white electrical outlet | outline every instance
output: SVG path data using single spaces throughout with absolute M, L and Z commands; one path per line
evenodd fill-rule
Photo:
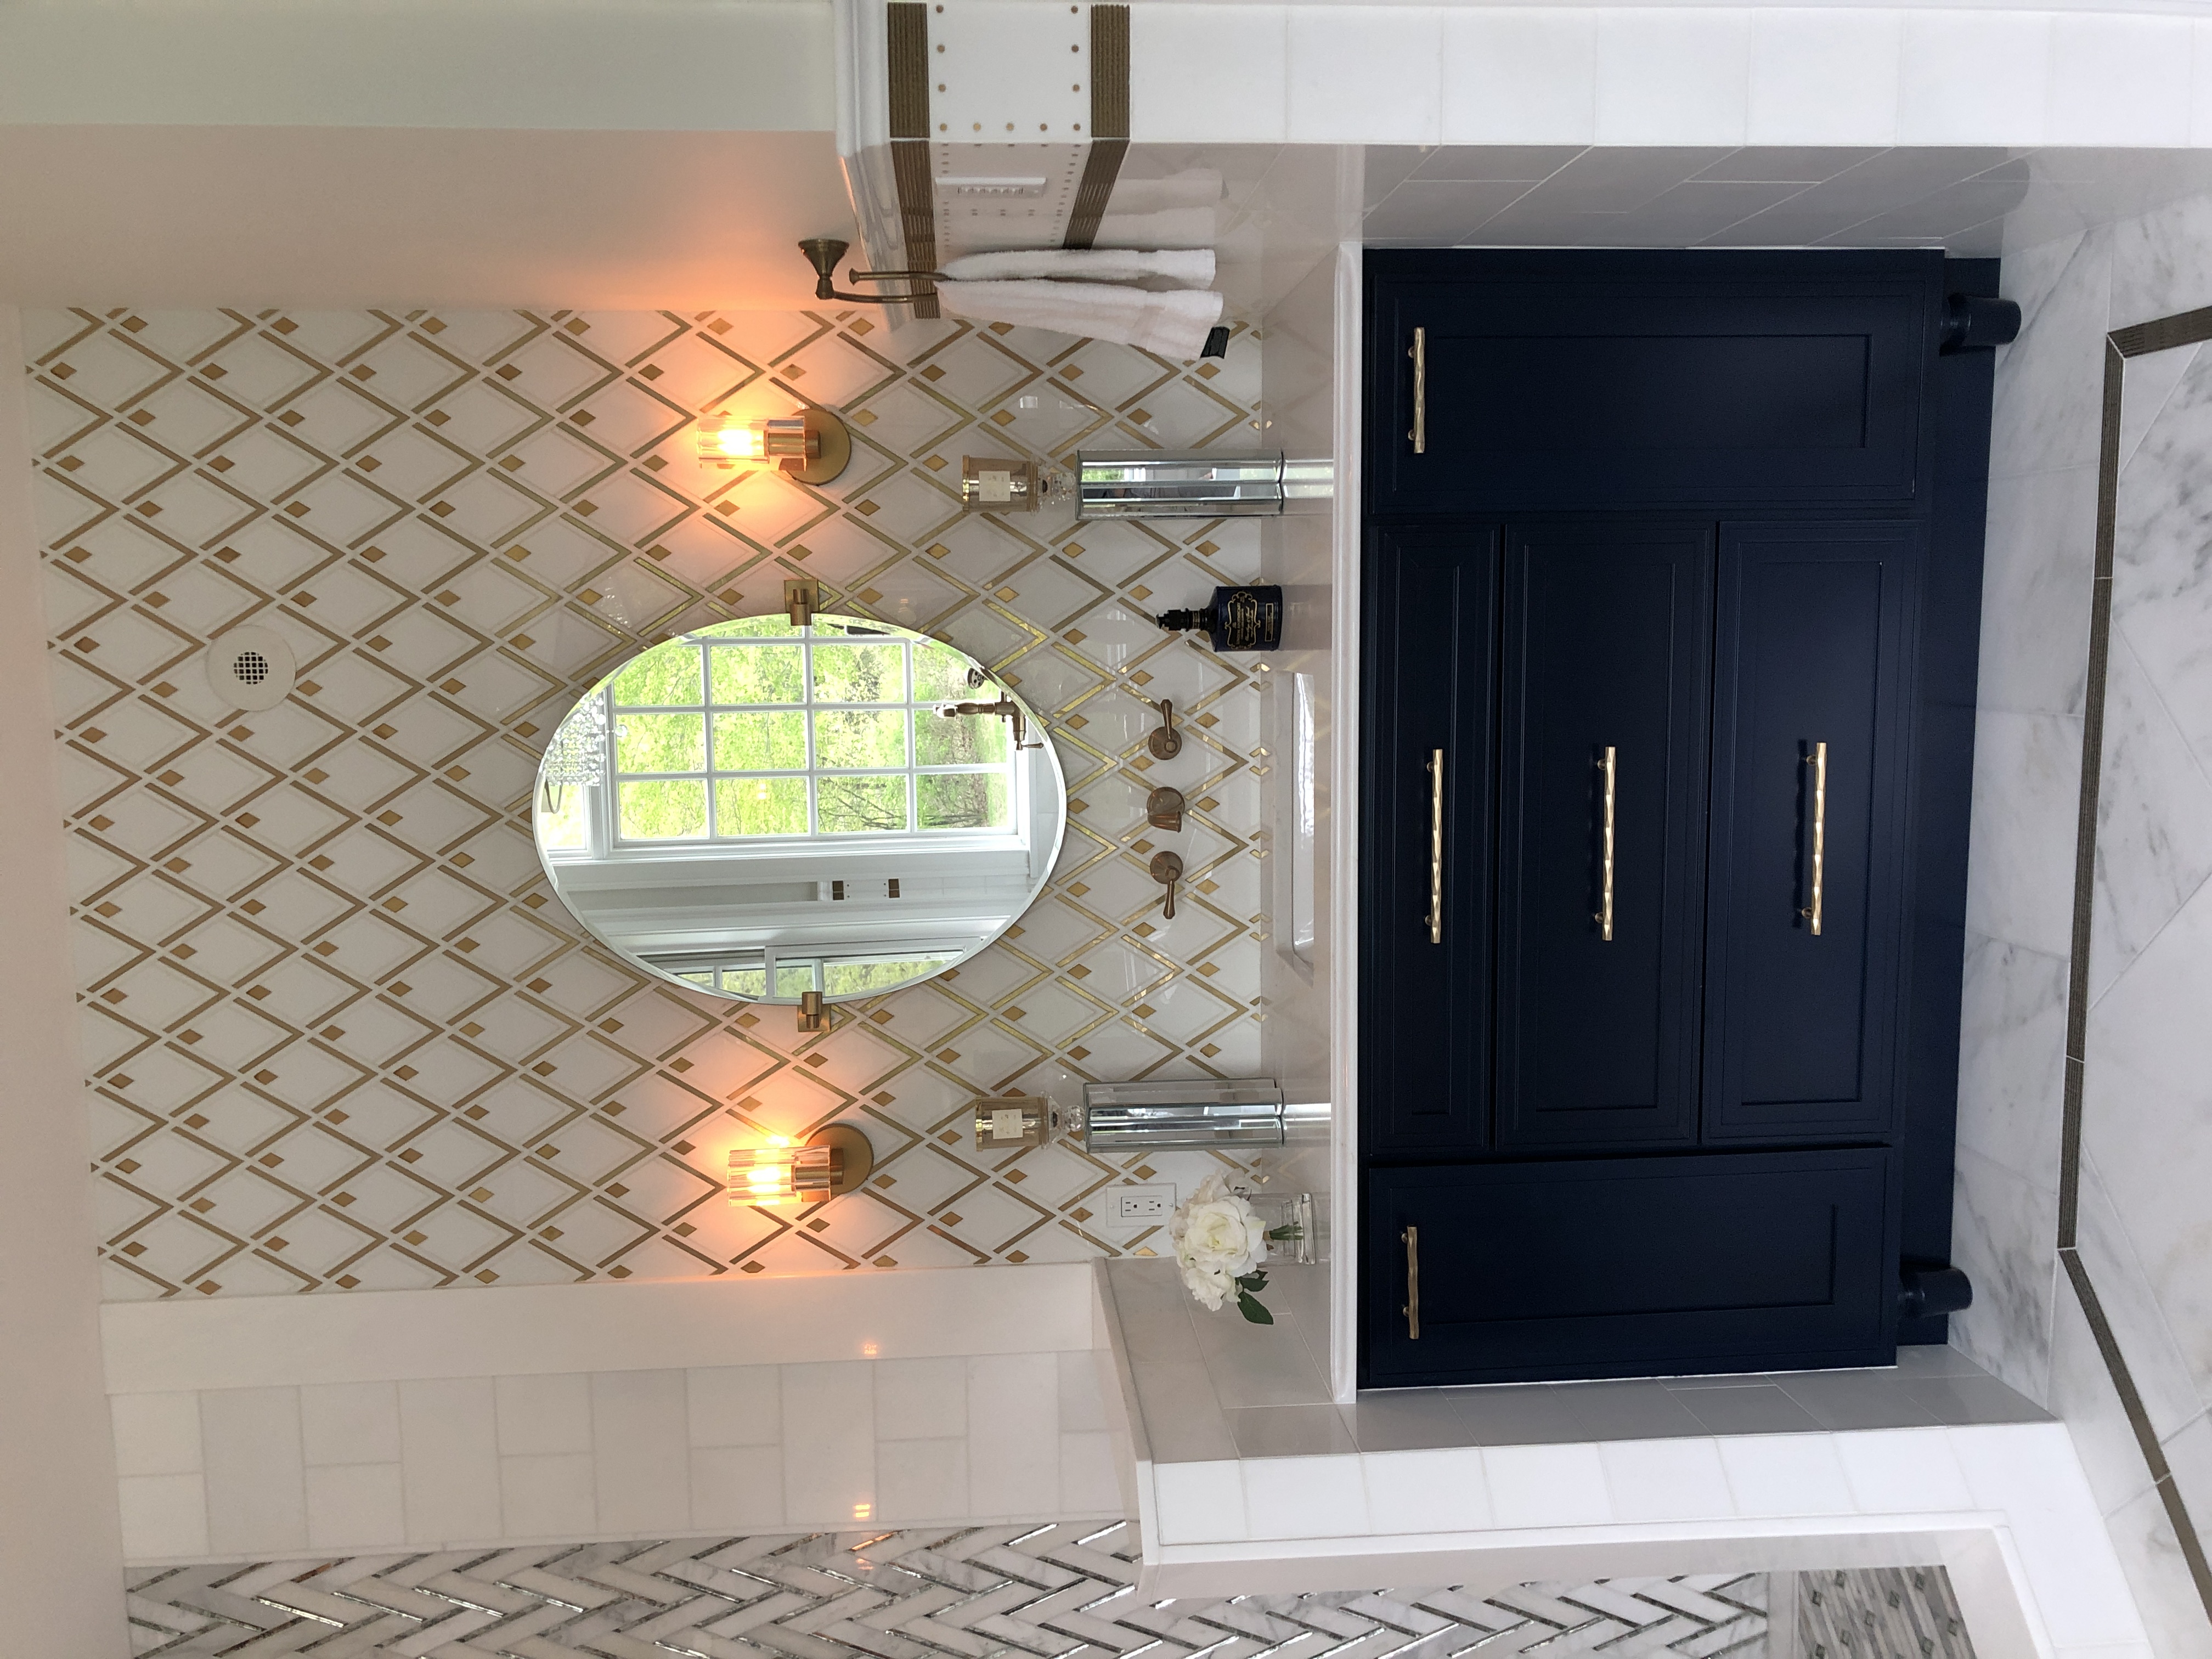
M 1165 1223 L 1176 1206 L 1176 1189 L 1172 1184 L 1128 1185 L 1114 1189 L 1114 1219 L 1118 1223 L 1133 1224 Z

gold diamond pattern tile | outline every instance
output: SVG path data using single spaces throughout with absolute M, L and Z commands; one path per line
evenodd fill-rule
M 1248 1074 L 1259 1066 L 1259 676 L 1152 629 L 1148 616 L 1253 569 L 1257 544 L 1244 525 L 1074 525 L 1066 512 L 992 520 L 960 514 L 947 482 L 964 450 L 1067 460 L 1075 444 L 1250 443 L 1258 345 L 1240 332 L 1226 364 L 1175 364 L 1126 347 L 939 321 L 899 332 L 862 313 L 118 311 L 27 316 L 61 743 L 109 1296 L 129 1298 L 1064 1261 L 1142 1248 L 1147 1234 L 1102 1231 L 1097 1194 L 1145 1159 L 1096 1159 L 1061 1146 L 983 1158 L 967 1130 L 975 1093 L 1073 1091 L 1087 1079 Z M 802 1037 L 790 1011 L 710 1002 L 644 978 L 583 938 L 541 879 L 526 811 L 538 751 L 574 696 L 621 658 L 688 626 L 773 609 L 793 574 L 821 580 L 826 605 L 928 629 L 1000 669 L 1044 713 L 1077 799 L 1052 889 L 1005 943 L 938 982 L 836 1010 L 830 1032 Z M 686 434 L 697 415 L 795 398 L 847 406 L 857 442 L 847 477 L 821 489 L 697 468 Z M 720 1184 L 729 1147 L 839 1120 L 863 1127 L 879 1161 L 865 1190 L 809 1212 L 732 1209 Z M 1170 695 L 1186 720 L 1188 908 L 1164 924 L 1139 854 L 1152 714 L 1141 698 Z M 299 685 L 286 705 L 246 716 L 214 708 L 198 657 L 212 635 L 245 620 L 279 629 L 300 654 Z M 1171 1153 L 1146 1165 L 1188 1188 L 1216 1161 Z

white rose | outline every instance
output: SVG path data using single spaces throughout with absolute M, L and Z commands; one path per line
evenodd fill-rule
M 1266 1230 L 1243 1197 L 1229 1191 L 1219 1176 L 1209 1176 L 1171 1220 L 1170 1231 L 1183 1282 L 1195 1299 L 1210 1310 L 1218 1310 L 1235 1289 L 1234 1280 L 1255 1271 L 1267 1255 Z

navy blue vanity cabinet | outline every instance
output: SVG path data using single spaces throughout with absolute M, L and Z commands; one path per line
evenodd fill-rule
M 1893 1359 L 1896 1322 L 1896 1170 L 1887 1149 L 1862 1148 L 1376 1169 L 1366 1180 L 1362 1223 L 1364 1382 L 1371 1386 L 1404 1386 L 1888 1364 Z
M 1421 1034 L 1419 1041 L 1389 1041 L 1368 1054 L 1366 1072 L 1378 1104 L 1377 1139 L 1403 1148 L 1478 1147 L 1487 1141 L 1491 1041 L 1494 697 L 1500 527 L 1478 522 L 1378 533 L 1369 550 L 1364 591 L 1367 682 L 1363 709 L 1364 808 L 1372 835 L 1360 860 L 1363 912 L 1372 920 L 1361 992 L 1367 1028 Z
M 1500 684 L 1498 933 L 1496 1143 L 1516 1150 L 1680 1146 L 1696 1139 L 1710 643 L 1714 538 L 1711 525 L 1601 521 L 1509 529 L 1504 575 Z
M 1370 380 L 1364 488 L 1370 513 L 1416 513 L 1701 504 L 1911 502 L 1929 491 L 1927 364 L 1934 351 L 1940 259 L 1926 253 L 1509 252 L 1410 251 L 1370 256 L 1367 348 Z
M 1923 534 L 1917 525 L 1874 523 L 1729 525 L 1721 532 L 1712 744 L 1714 778 L 1705 1006 L 1704 1139 L 1709 1143 L 1886 1137 L 1892 1128 L 1896 1082 L 1895 1038 L 1907 901 L 1905 872 L 1911 675 Z

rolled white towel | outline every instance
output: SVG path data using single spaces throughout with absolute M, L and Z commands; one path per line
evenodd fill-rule
M 1138 346 L 1168 357 L 1184 360 L 1198 357 L 1212 327 L 1219 321 L 1224 302 L 1218 293 L 1186 289 L 1159 293 L 1102 283 L 1031 279 L 941 283 L 936 290 L 942 310 L 951 316 L 982 322 L 1002 322 Z
M 1209 289 L 1215 276 L 1215 254 L 1209 248 L 1157 251 L 1042 249 L 973 254 L 951 260 L 942 268 L 945 277 L 962 281 L 1048 278 L 1070 278 L 1097 283 L 1164 278 L 1192 289 Z

